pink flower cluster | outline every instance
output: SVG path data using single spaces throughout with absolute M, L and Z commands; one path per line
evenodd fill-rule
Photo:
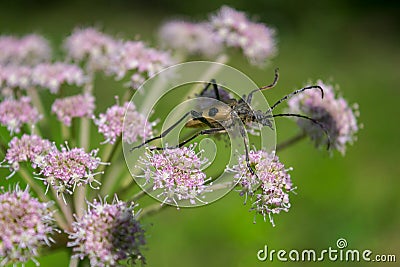
M 2 66 L 0 64 L 0 87 L 3 87 L 2 92 L 4 96 L 5 87 L 6 88 L 12 89 L 14 88 L 27 89 L 32 86 L 32 68 L 27 66 L 12 65 Z
M 207 186 L 205 183 L 207 182 L 205 173 L 200 169 L 207 161 L 207 159 L 200 159 L 199 154 L 194 151 L 195 145 L 191 145 L 188 147 L 166 149 L 161 152 L 157 152 L 149 150 L 145 153 L 146 158 L 141 158 L 140 161 L 142 163 L 144 172 L 144 177 L 147 183 L 151 182 L 154 190 L 161 189 L 162 191 L 160 195 L 164 198 L 162 203 L 171 203 L 178 206 L 177 201 L 184 200 L 189 200 L 191 204 L 195 204 L 196 200 L 203 202 L 200 198 L 202 193 L 206 192 Z
M 171 21 L 164 24 L 159 31 L 159 37 L 163 45 L 172 49 L 176 52 L 191 55 L 199 55 L 209 57 L 215 56 L 222 51 L 222 44 L 214 38 L 214 34 L 209 24 L 205 22 L 200 23 L 196 23 L 181 21 Z
M 302 113 L 320 122 L 327 130 L 329 134 L 331 143 L 331 147 L 336 149 L 343 155 L 346 153 L 346 144 L 352 144 L 356 139 L 356 134 L 359 129 L 357 122 L 358 110 L 357 104 L 351 107 L 343 97 L 336 95 L 333 86 L 325 84 L 320 80 L 316 83 L 324 89 L 324 97 L 322 100 L 320 93 L 316 91 L 309 90 L 295 96 L 288 101 L 289 109 L 290 113 Z M 299 119 L 297 122 L 301 129 L 310 136 L 317 146 L 325 146 L 328 140 L 325 134 L 319 126 L 307 121 Z
M 274 152 L 270 153 L 262 150 L 255 151 L 251 150 L 249 153 L 249 160 L 251 166 L 255 172 L 255 174 L 251 173 L 247 165 L 245 155 L 240 156 L 238 164 L 227 170 L 235 173 L 234 177 L 243 188 L 241 192 L 242 195 L 248 195 L 257 197 L 251 209 L 262 215 L 265 221 L 268 214 L 270 222 L 274 225 L 272 214 L 277 214 L 283 211 L 287 212 L 290 207 L 289 197 L 288 193 L 293 190 L 291 178 L 288 172 L 291 169 L 286 169 Z
M 44 61 L 48 61 L 51 57 L 51 49 L 49 44 L 47 40 L 41 36 L 36 34 L 29 34 L 31 35 L 26 35 L 20 38 L 13 36 L 0 36 L 0 64 L 5 65 L 9 64 L 14 65 L 34 65 Z
M 15 189 L 9 192 L 2 192 L 0 195 L 0 260 L 0 266 L 5 266 L 10 264 L 25 263 L 32 259 L 38 267 L 39 264 L 35 258 L 39 255 L 39 250 L 42 246 L 46 245 L 50 246 L 50 242 L 54 242 L 51 236 L 56 230 L 54 226 L 53 211 L 50 209 L 52 202 L 42 203 L 37 199 L 30 196 L 28 192 L 28 186 L 23 192 L 17 185 Z
M 15 133 L 19 133 L 23 124 L 28 124 L 32 125 L 38 122 L 41 118 L 41 116 L 35 107 L 32 106 L 30 102 L 31 101 L 29 97 L 22 97 L 18 100 L 12 99 L 6 99 L 0 102 L 0 124 L 7 127 L 7 129 L 11 134 Z
M 42 87 L 48 89 L 53 93 L 58 93 L 61 85 L 66 84 L 78 86 L 84 86 L 88 81 L 88 79 L 80 67 L 76 65 L 59 62 L 54 63 L 42 63 L 33 67 L 12 65 L 0 66 L 0 86 L 4 88 L 12 88 L 27 89 L 31 87 Z
M 6 162 L 12 173 L 9 177 L 11 177 L 19 168 L 19 164 L 22 162 L 30 162 L 33 168 L 35 168 L 42 162 L 43 158 L 48 152 L 52 148 L 52 144 L 49 140 L 43 139 L 36 135 L 29 135 L 25 134 L 20 138 L 15 136 L 8 144 L 9 148 L 7 149 L 4 162 Z
M 119 262 L 125 260 L 130 260 L 134 262 L 138 260 L 144 263 L 146 259 L 142 256 L 141 249 L 146 243 L 144 235 L 144 231 L 137 219 L 137 215 L 134 211 L 134 204 L 130 205 L 115 198 L 112 204 L 104 203 L 94 200 L 93 204 L 88 202 L 88 211 L 72 225 L 73 230 L 68 237 L 73 240 L 68 243 L 68 247 L 72 247 L 76 257 L 83 259 L 85 256 L 89 258 L 91 266 L 119 266 Z
M 87 93 L 86 94 L 82 94 L 68 97 L 55 100 L 52 106 L 52 112 L 56 114 L 59 121 L 60 121 L 67 126 L 71 126 L 72 118 L 77 118 L 85 117 L 90 118 L 93 116 L 93 112 L 95 108 L 95 99 L 91 94 Z
M 83 148 L 74 148 L 70 149 L 67 147 L 62 146 L 60 151 L 55 146 L 44 156 L 42 161 L 38 165 L 40 170 L 38 179 L 43 180 L 48 189 L 50 185 L 56 190 L 58 195 L 62 194 L 62 198 L 64 193 L 72 194 L 76 187 L 88 184 L 94 189 L 99 189 L 93 186 L 93 182 L 100 184 L 94 177 L 96 175 L 100 173 L 93 173 L 102 163 L 100 158 L 96 157 L 98 150 L 93 150 L 89 153 L 86 153 Z
M 129 86 L 136 89 L 149 77 L 155 74 L 165 68 L 173 64 L 172 60 L 169 53 L 163 51 L 148 47 L 142 41 L 125 41 L 112 56 L 111 60 L 112 62 L 109 67 L 108 72 L 115 75 L 117 79 L 121 79 L 126 76 L 129 71 L 130 74 L 130 81 Z
M 62 84 L 66 84 L 79 86 L 83 86 L 87 82 L 87 78 L 81 68 L 76 65 L 63 63 L 61 62 L 51 63 L 45 63 L 37 65 L 32 71 L 32 81 L 34 85 L 49 89 L 53 93 L 58 93 L 59 90 Z
M 81 29 L 75 29 L 73 33 L 66 39 L 64 43 L 64 47 L 67 52 L 67 56 L 73 60 L 77 62 L 85 61 L 87 67 L 89 71 L 105 70 L 109 67 L 111 55 L 115 53 L 118 49 L 120 42 L 114 39 L 110 36 L 101 32 L 94 28 L 83 28 Z
M 261 65 L 269 58 L 273 56 L 276 52 L 275 39 L 274 41 L 275 32 L 274 30 L 261 23 L 254 23 L 247 18 L 245 14 L 227 6 L 223 6 L 217 14 L 211 16 L 210 23 L 214 33 L 215 38 L 229 47 L 234 47 L 241 48 L 245 56 L 249 59 L 252 64 Z
M 139 136 L 143 139 L 152 136 L 152 128 L 153 124 L 148 122 L 145 116 L 136 111 L 136 109 L 133 103 L 126 102 L 123 106 L 116 104 L 106 110 L 106 112 L 99 115 L 99 118 L 94 118 L 94 123 L 98 126 L 98 130 L 105 138 L 104 143 L 114 144 L 118 138 L 123 132 L 123 141 L 131 144 L 139 140 Z

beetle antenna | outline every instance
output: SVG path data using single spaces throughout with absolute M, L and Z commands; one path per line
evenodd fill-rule
M 316 120 L 307 116 L 299 114 L 287 113 L 283 113 L 281 114 L 275 114 L 271 116 L 274 117 L 296 117 L 306 119 L 316 124 L 323 130 L 326 135 L 328 140 L 327 145 L 327 150 L 331 149 L 330 148 L 331 142 L 330 136 L 327 129 L 326 128 L 323 124 Z
M 275 70 L 275 74 L 273 82 L 269 85 L 258 88 L 250 92 L 247 98 L 247 103 L 251 104 L 253 94 L 258 91 L 260 91 L 272 88 L 277 84 L 279 77 L 279 68 L 276 68 Z
M 313 85 L 315 86 L 310 86 L 299 89 L 287 95 L 280 99 L 274 104 L 272 105 L 268 111 L 270 112 L 271 111 L 277 106 L 284 101 L 294 96 L 295 95 L 300 93 L 306 90 L 315 89 L 319 89 L 321 92 L 321 98 L 325 97 L 324 96 L 324 92 L 322 88 L 323 87 L 321 87 L 317 85 Z

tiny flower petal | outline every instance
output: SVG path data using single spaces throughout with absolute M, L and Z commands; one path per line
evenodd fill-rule
M 7 127 L 11 134 L 15 133 L 19 133 L 21 128 L 23 124 L 28 124 L 32 125 L 38 122 L 42 117 L 39 113 L 36 108 L 31 105 L 29 97 L 22 97 L 18 100 L 10 99 L 3 100 L 0 104 L 0 124 Z
M 84 94 L 80 95 L 77 95 L 60 99 L 56 99 L 52 106 L 52 113 L 56 114 L 59 121 L 63 122 L 67 126 L 71 126 L 72 118 L 80 118 L 85 117 L 90 118 L 93 116 L 93 112 L 95 107 L 94 101 L 95 101 L 94 97 L 90 94 Z
M 0 266 L 4 266 L 10 264 L 22 263 L 23 264 L 32 259 L 38 265 L 35 257 L 37 257 L 39 248 L 45 245 L 50 246 L 50 242 L 53 242 L 51 235 L 57 230 L 54 226 L 53 211 L 49 208 L 54 204 L 51 202 L 43 203 L 28 194 L 28 187 L 23 192 L 17 185 L 14 191 L 6 192 L 3 191 L 0 195 L 0 260 Z
M 140 260 L 143 264 L 145 260 L 140 250 L 146 243 L 144 235 L 144 231 L 137 218 L 137 212 L 135 215 L 133 203 L 130 205 L 115 198 L 112 204 L 104 203 L 94 200 L 94 203 L 88 203 L 89 207 L 87 212 L 80 218 L 76 218 L 76 222 L 72 225 L 73 230 L 69 235 L 70 241 L 68 246 L 73 248 L 76 257 L 83 259 L 85 256 L 89 258 L 91 266 L 118 266 L 119 261 L 130 259 L 131 261 Z
M 343 155 L 346 153 L 346 144 L 353 144 L 356 139 L 356 134 L 359 129 L 357 122 L 357 117 L 359 113 L 356 105 L 351 107 L 343 97 L 336 95 L 333 86 L 325 84 L 321 81 L 318 81 L 318 85 L 322 87 L 324 91 L 324 98 L 321 98 L 321 92 L 309 90 L 295 96 L 288 101 L 289 111 L 292 113 L 302 113 L 320 122 L 328 131 L 332 147 L 336 149 Z M 325 134 L 320 128 L 319 126 L 304 120 L 299 119 L 297 122 L 300 128 L 308 134 L 315 143 L 317 147 L 325 146 L 327 142 L 327 138 Z

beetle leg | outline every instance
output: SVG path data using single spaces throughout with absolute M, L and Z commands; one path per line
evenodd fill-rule
M 215 134 L 226 131 L 225 128 L 221 127 L 217 128 L 214 128 L 202 130 L 195 134 L 189 138 L 183 141 L 176 146 L 170 147 L 159 147 L 151 148 L 151 150 L 159 150 L 172 149 L 176 148 L 181 147 L 191 141 L 197 137 L 201 135 L 210 135 Z
M 141 144 L 137 146 L 131 148 L 130 151 L 132 151 L 141 147 L 155 140 L 160 139 L 164 137 L 180 123 L 188 116 L 192 114 L 192 113 L 196 111 L 190 111 L 185 114 L 175 123 L 159 135 L 157 136 L 146 140 Z
M 211 79 L 210 81 L 205 87 L 200 94 L 200 96 L 203 96 L 206 91 L 208 90 L 211 85 L 213 86 L 214 94 L 215 94 L 215 98 L 220 101 L 221 101 L 219 93 L 217 84 L 215 79 Z

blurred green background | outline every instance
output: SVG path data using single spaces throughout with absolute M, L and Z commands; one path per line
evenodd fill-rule
M 323 79 L 339 85 L 344 96 L 350 103 L 359 102 L 361 112 L 360 121 L 366 127 L 358 133 L 359 139 L 355 146 L 349 147 L 345 158 L 336 152 L 333 157 L 313 148 L 309 141 L 304 141 L 278 154 L 286 166 L 293 166 L 292 178 L 297 188 L 297 195 L 291 195 L 292 208 L 289 213 L 274 216 L 276 228 L 258 218 L 257 224 L 253 224 L 253 214 L 248 212 L 249 206 L 243 206 L 243 199 L 233 192 L 217 202 L 205 207 L 179 210 L 169 209 L 157 215 L 146 219 L 145 223 L 148 234 L 148 248 L 145 252 L 149 266 L 311 266 L 319 263 L 302 263 L 258 262 L 256 252 L 267 244 L 271 249 L 322 249 L 334 247 L 338 238 L 346 238 L 350 248 L 363 250 L 368 248 L 377 254 L 396 254 L 398 262 L 400 255 L 400 166 L 399 162 L 400 134 L 399 120 L 400 78 L 400 5 L 395 1 L 244 1 L 162 1 L 152 0 L 142 1 L 33 1 L 17 0 L 0 3 L 0 34 L 22 34 L 37 32 L 50 39 L 55 48 L 59 48 L 63 39 L 77 26 L 98 26 L 106 32 L 120 37 L 153 41 L 158 27 L 162 22 L 170 18 L 187 18 L 198 20 L 206 18 L 207 14 L 226 4 L 247 12 L 259 20 L 277 29 L 279 55 L 264 70 L 249 66 L 246 60 L 238 57 L 231 65 L 244 72 L 260 85 L 268 83 L 276 66 L 280 68 L 281 79 L 277 87 L 265 94 L 272 101 L 302 85 L 309 80 Z M 296 133 L 297 129 L 293 121 L 282 119 L 277 122 L 278 141 L 282 141 Z M 68 257 L 66 253 L 61 252 L 41 259 L 42 266 L 68 266 Z M 115 103 L 113 98 L 98 99 L 97 106 L 104 107 Z M 321 266 L 346 266 L 352 264 L 324 261 Z M 99 88 L 110 90 L 111 83 L 98 83 Z M 376 266 L 396 266 L 396 263 L 375 263 Z

